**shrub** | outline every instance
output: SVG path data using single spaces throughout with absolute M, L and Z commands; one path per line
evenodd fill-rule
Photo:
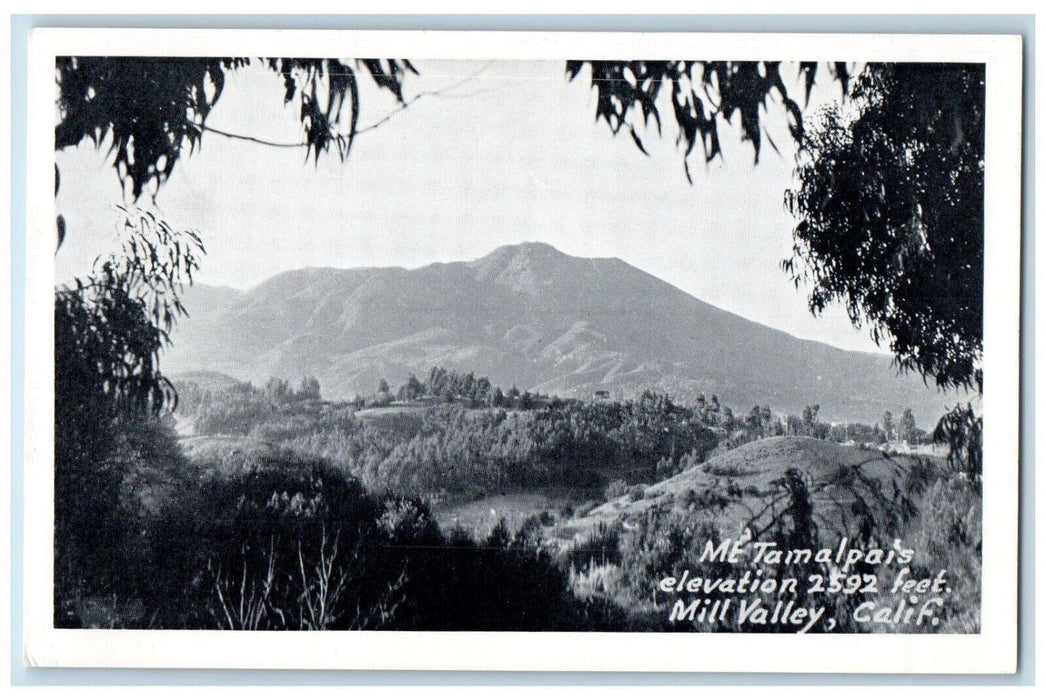
M 619 563 L 621 558 L 619 542 L 622 529 L 620 523 L 599 523 L 599 525 L 582 540 L 573 542 L 559 558 L 565 568 L 576 571 L 586 571 L 598 566 Z
M 150 516 L 169 495 L 173 476 L 191 471 L 179 450 L 176 439 L 169 425 L 154 417 L 125 415 L 115 420 L 106 429 L 108 446 L 105 455 L 79 456 L 60 463 L 56 456 L 54 574 L 54 624 L 60 627 L 76 627 L 92 623 L 84 619 L 85 611 L 98 608 L 101 597 L 123 625 L 129 617 L 118 608 L 133 599 L 142 583 L 147 557 L 137 536 Z
M 960 473 L 941 477 L 927 490 L 918 525 L 909 536 L 916 555 L 913 565 L 913 576 L 925 577 L 935 575 L 941 569 L 947 569 L 951 593 L 945 600 L 940 631 L 963 633 L 978 633 L 981 627 L 980 616 L 983 517 L 978 485 Z
M 267 455 L 239 455 L 237 461 L 203 471 L 203 477 L 185 485 L 167 507 L 149 521 L 146 600 L 157 626 L 180 628 L 260 629 L 549 630 L 599 625 L 600 608 L 589 609 L 572 597 L 567 574 L 537 548 L 541 520 L 536 516 L 515 536 L 501 520 L 480 547 L 461 529 L 443 536 L 423 501 L 392 496 L 377 498 L 367 493 L 357 481 L 319 461 Z
M 676 507 L 681 510 L 687 510 L 691 505 L 696 503 L 698 499 L 696 493 L 692 487 L 684 490 L 677 492 L 674 499 Z
M 601 504 L 596 501 L 590 500 L 581 504 L 574 509 L 574 517 L 583 517 L 587 515 L 595 508 Z
M 384 502 L 384 511 L 378 521 L 378 526 L 382 535 L 394 546 L 430 544 L 441 542 L 439 529 L 425 504 L 415 499 L 387 497 Z
M 149 535 L 154 564 L 148 593 L 162 626 L 185 628 L 279 629 L 343 629 L 379 626 L 387 622 L 398 573 L 380 543 L 379 519 L 384 515 L 381 502 L 365 493 L 357 481 L 346 478 L 320 461 L 298 462 L 278 457 L 252 456 L 245 459 L 244 468 L 230 472 L 212 472 L 207 478 L 186 487 L 172 505 L 156 519 Z
M 627 493 L 629 486 L 627 482 L 621 479 L 618 479 L 610 482 L 607 486 L 604 493 L 606 500 L 611 501 L 619 498 Z
M 633 502 L 643 499 L 645 496 L 645 492 L 649 485 L 640 483 L 630 486 L 627 490 L 627 494 Z

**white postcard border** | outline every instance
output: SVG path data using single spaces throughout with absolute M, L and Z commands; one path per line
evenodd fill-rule
M 1012 673 L 1016 667 L 1017 608 L 1021 131 L 1021 40 L 1015 36 L 600 33 L 223 30 L 33 29 L 30 41 L 25 319 L 25 415 L 24 660 L 32 666 L 458 670 L 511 670 L 913 673 Z M 984 500 L 982 632 L 975 635 L 808 635 L 648 633 L 284 632 L 61 630 L 52 628 L 53 554 L 53 419 L 54 59 L 57 55 L 390 56 L 469 59 L 674 58 L 689 56 L 739 60 L 802 60 L 978 62 L 986 63 L 986 204 L 984 368 Z

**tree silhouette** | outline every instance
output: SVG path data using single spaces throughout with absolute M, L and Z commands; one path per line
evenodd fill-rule
M 917 428 L 915 418 L 911 408 L 906 408 L 903 413 L 898 428 L 898 438 L 904 442 L 912 442 L 915 437 Z
M 120 507 L 121 487 L 126 471 L 138 460 L 143 449 L 154 453 L 176 448 L 173 439 L 150 420 L 163 409 L 177 402 L 172 384 L 159 370 L 159 358 L 176 318 L 185 312 L 179 297 L 197 267 L 202 245 L 194 232 L 176 232 L 150 214 L 121 208 L 124 239 L 122 253 L 97 261 L 91 274 L 55 290 L 54 499 L 55 615 L 58 622 L 66 602 L 101 585 L 99 581 L 116 576 L 122 564 L 120 539 L 126 530 L 126 515 Z
M 893 438 L 894 432 L 893 413 L 887 409 L 883 414 L 882 423 L 882 428 L 888 441 Z
M 59 57 L 56 62 L 58 124 L 55 128 L 55 150 L 61 150 L 89 139 L 98 147 L 107 142 L 119 180 L 134 201 L 149 187 L 158 188 L 168 179 L 181 156 L 201 146 L 208 116 L 223 94 L 227 73 L 258 62 L 283 79 L 284 104 L 296 103 L 305 135 L 306 156 L 315 160 L 334 149 L 343 161 L 348 155 L 358 132 L 360 107 L 359 75 L 366 75 L 380 88 L 390 92 L 403 104 L 402 82 L 406 73 L 417 73 L 410 61 L 390 59 L 361 59 L 353 62 L 334 59 L 287 58 L 93 57 Z M 65 234 L 65 221 L 58 217 L 59 247 Z M 61 178 L 56 167 L 56 191 Z
M 55 147 L 58 151 L 90 139 L 97 147 L 107 142 L 119 179 L 132 200 L 136 200 L 149 188 L 156 190 L 168 179 L 180 158 L 200 146 L 206 131 L 235 136 L 207 126 L 208 115 L 223 95 L 227 74 L 252 64 L 260 64 L 283 79 L 285 104 L 296 103 L 306 137 L 301 145 L 313 160 L 333 150 L 344 161 L 360 131 L 360 75 L 366 75 L 378 88 L 391 92 L 404 109 L 409 103 L 403 94 L 404 77 L 418 72 L 410 61 L 399 59 L 339 59 L 216 57 L 99 57 L 59 57 L 56 62 L 58 124 L 55 130 Z M 780 62 L 692 61 L 567 61 L 566 76 L 573 81 L 589 66 L 591 84 L 598 94 L 596 116 L 616 133 L 627 131 L 640 149 L 646 152 L 636 130 L 636 119 L 653 120 L 661 131 L 661 111 L 657 99 L 663 88 L 671 93 L 672 114 L 679 129 L 678 139 L 687 157 L 700 141 L 707 161 L 721 155 L 720 126 L 739 118 L 742 138 L 751 144 L 757 161 L 764 136 L 776 151 L 777 147 L 766 131 L 764 121 L 773 103 L 785 113 L 790 134 L 798 141 L 803 133 L 802 110 L 782 79 Z M 807 100 L 818 73 L 824 70 L 816 61 L 798 64 Z M 846 63 L 832 63 L 826 69 L 845 92 L 851 76 Z M 65 234 L 65 224 L 60 216 L 57 222 L 59 246 Z M 56 192 L 61 180 L 56 166 Z M 684 156 L 687 179 L 692 177 Z M 239 136 L 264 144 L 260 139 Z
M 981 354 L 982 348 L 984 213 L 984 65 L 879 64 L 868 66 L 854 82 L 847 111 L 837 106 L 824 109 L 803 140 L 796 170 L 799 186 L 785 194 L 786 206 L 798 220 L 793 233 L 793 254 L 782 264 L 795 283 L 810 282 L 809 309 L 819 315 L 833 300 L 843 302 L 854 325 L 868 324 L 874 341 L 887 341 L 901 370 L 916 371 L 940 387 L 982 390 Z
M 720 126 L 739 120 L 742 140 L 751 145 L 757 163 L 764 137 L 774 150 L 779 150 L 765 128 L 765 118 L 774 103 L 785 114 L 790 135 L 799 143 L 804 133 L 802 108 L 788 89 L 781 72 L 781 63 L 774 61 L 571 61 L 566 64 L 567 78 L 574 81 L 587 67 L 592 87 L 597 93 L 596 119 L 604 122 L 614 134 L 628 133 L 641 152 L 647 152 L 637 131 L 640 121 L 644 127 L 652 120 L 660 134 L 662 129 L 661 105 L 657 102 L 664 89 L 670 93 L 671 114 L 678 128 L 677 141 L 684 152 L 684 166 L 687 178 L 693 182 L 687 160 L 697 144 L 701 144 L 706 162 L 722 156 Z M 839 83 L 845 96 L 851 78 L 849 65 L 840 62 L 823 65 L 816 62 L 798 63 L 798 74 L 804 85 L 803 101 L 807 102 L 819 73 L 828 72 L 832 80 Z

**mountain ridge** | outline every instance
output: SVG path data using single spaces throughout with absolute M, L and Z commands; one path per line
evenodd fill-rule
M 937 418 L 956 398 L 925 388 L 920 378 L 896 376 L 889 356 L 843 350 L 827 344 L 800 338 L 713 306 L 618 258 L 585 258 L 568 255 L 543 242 L 502 246 L 476 260 L 431 264 L 420 267 L 304 268 L 282 272 L 246 290 L 195 285 L 184 297 L 190 316 L 178 323 L 164 361 L 167 371 L 213 370 L 260 382 L 271 375 L 293 378 L 312 373 L 319 378 L 328 397 L 373 393 L 381 377 L 395 384 L 436 364 L 489 376 L 495 384 L 585 399 L 598 389 L 629 397 L 647 388 L 670 392 L 679 400 L 713 392 L 738 411 L 767 403 L 775 410 L 797 411 L 807 404 L 820 404 L 825 418 L 874 421 L 888 408 L 895 411 L 911 406 L 923 423 Z

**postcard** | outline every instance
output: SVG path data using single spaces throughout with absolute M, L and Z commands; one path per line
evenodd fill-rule
M 1022 54 L 1019 36 L 36 29 L 31 36 L 26 304 L 25 663 L 41 666 L 776 672 L 1013 673 L 1016 663 Z

